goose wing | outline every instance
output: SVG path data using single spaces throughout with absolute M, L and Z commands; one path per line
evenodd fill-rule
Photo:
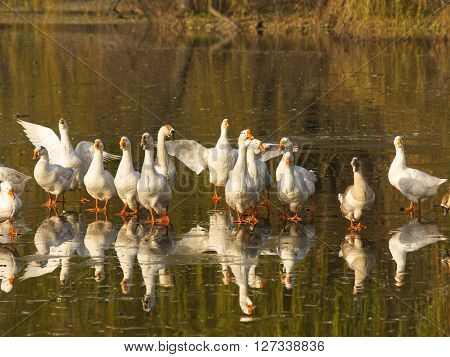
M 186 166 L 197 174 L 199 174 L 208 167 L 208 149 L 203 146 L 197 142 L 193 140 L 176 140 L 169 142 L 167 141 L 165 144 L 167 151 L 170 156 L 174 156 L 182 162 Z
M 61 148 L 61 143 L 59 138 L 53 130 L 47 127 L 36 124 L 31 123 L 21 120 L 16 121 L 22 126 L 26 135 L 30 141 L 35 147 L 42 146 L 46 148 L 49 154 L 50 163 L 58 163 L 58 158 L 60 154 Z

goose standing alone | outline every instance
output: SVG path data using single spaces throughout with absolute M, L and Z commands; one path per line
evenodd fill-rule
M 238 154 L 237 150 L 231 147 L 228 137 L 229 123 L 229 119 L 224 119 L 221 124 L 221 133 L 215 147 L 211 148 L 206 148 L 194 140 L 177 140 L 166 144 L 169 155 L 174 156 L 190 169 L 198 175 L 204 170 L 208 168 L 210 179 L 210 183 L 214 185 L 214 194 L 212 198 L 216 203 L 221 199 L 217 191 L 217 187 L 222 187 L 226 184 L 229 174 L 236 162 Z
M 237 219 L 236 223 L 246 223 L 249 221 L 242 220 L 240 214 L 248 212 L 258 204 L 260 197 L 252 180 L 248 173 L 246 155 L 247 149 L 250 143 L 254 138 L 249 129 L 241 131 L 238 141 L 238 158 L 227 182 L 225 188 L 225 198 L 227 203 L 231 208 L 236 210 L 237 215 Z M 249 223 L 256 223 L 257 221 L 252 210 L 252 216 Z
M 21 197 L 25 189 L 25 185 L 32 177 L 24 174 L 14 169 L 4 166 L 0 164 L 0 182 L 9 181 L 12 185 L 15 194 Z
M 397 136 L 394 140 L 394 145 L 396 149 L 396 155 L 389 169 L 388 176 L 390 183 L 406 197 L 410 200 L 410 205 L 406 210 L 410 212 L 411 218 L 414 218 L 414 214 L 415 204 L 418 204 L 419 217 L 420 216 L 421 206 L 421 202 L 425 201 L 436 194 L 439 186 L 447 181 L 447 179 L 442 179 L 429 175 L 424 172 L 410 168 L 406 166 L 406 159 L 403 144 L 403 140 L 401 136 Z
M 441 201 L 441 207 L 445 208 L 444 209 L 444 215 L 445 217 L 448 213 L 450 209 L 450 187 L 449 187 L 446 194 L 443 197 Z
M 144 160 L 140 178 L 137 183 L 137 190 L 139 202 L 147 209 L 148 209 L 152 218 L 146 222 L 153 223 L 157 222 L 167 224 L 169 223 L 168 208 L 172 195 L 170 184 L 168 179 L 163 175 L 157 172 L 154 163 L 154 149 L 153 140 L 149 133 L 143 133 L 141 141 L 141 145 L 145 152 Z M 162 218 L 156 221 L 153 211 L 157 214 L 163 214 Z
M 59 195 L 62 195 L 70 189 L 75 173 L 75 171 L 69 168 L 66 168 L 60 165 L 50 163 L 49 155 L 47 149 L 41 146 L 37 146 L 34 150 L 33 160 L 40 159 L 35 166 L 34 175 L 36 181 L 48 194 L 48 200 L 43 204 L 48 207 L 56 207 Z M 52 199 L 51 195 L 55 195 L 55 200 Z
M 340 208 L 344 217 L 350 221 L 350 231 L 359 231 L 366 228 L 361 222 L 364 213 L 372 208 L 375 200 L 375 194 L 367 182 L 363 173 L 361 161 L 355 156 L 350 163 L 353 169 L 353 177 L 354 181 L 353 185 L 349 186 L 344 193 L 338 195 L 338 199 L 341 204 Z M 355 225 L 356 221 L 359 224 Z
M 174 164 L 171 158 L 168 153 L 166 143 L 166 139 L 169 138 L 173 141 L 174 139 L 175 131 L 171 125 L 162 126 L 158 132 L 157 143 L 157 155 L 155 163 L 155 167 L 156 171 L 162 175 L 168 180 L 171 187 L 173 187 L 175 182 L 176 173 L 176 169 Z
M 88 170 L 94 156 L 93 143 L 89 141 L 80 141 L 74 150 L 69 135 L 69 127 L 67 121 L 61 117 L 58 126 L 61 138 L 59 138 L 52 129 L 39 125 L 20 120 L 17 121 L 24 129 L 26 135 L 35 147 L 44 146 L 48 151 L 50 164 L 57 164 L 65 168 L 71 168 L 76 172 L 70 190 L 78 189 L 80 194 L 80 202 L 83 203 L 89 201 L 82 196 L 82 186 L 84 177 Z M 120 156 L 110 154 L 103 151 L 103 160 L 107 161 L 120 159 Z
M 126 211 L 128 207 L 132 210 L 131 215 L 138 215 L 138 209 L 137 184 L 140 177 L 140 173 L 134 170 L 131 149 L 131 143 L 127 137 L 121 137 L 119 144 L 120 148 L 123 152 L 122 158 L 119 165 L 114 182 L 119 197 L 124 204 L 123 209 L 117 214 L 123 217 L 131 214 Z
M 20 210 L 22 206 L 22 201 L 15 193 L 12 185 L 9 181 L 5 181 L 0 184 L 0 220 L 8 220 L 10 225 L 10 229 L 9 233 L 10 237 L 15 237 L 18 233 L 15 231 L 12 220 L 17 215 Z
M 103 160 L 103 151 L 104 147 L 102 142 L 100 139 L 96 139 L 93 145 L 95 153 L 90 166 L 84 178 L 84 182 L 87 192 L 96 200 L 95 208 L 88 210 L 96 213 L 101 212 L 106 214 L 106 210 L 109 200 L 118 193 L 117 192 L 114 183 L 114 178 L 108 171 L 104 169 Z M 105 206 L 101 209 L 98 205 L 98 200 L 105 201 Z
M 308 198 L 308 194 L 306 186 L 300 176 L 295 174 L 295 167 L 293 163 L 294 158 L 292 152 L 287 152 L 283 157 L 283 163 L 285 166 L 283 169 L 283 174 L 277 186 L 278 197 L 283 203 L 288 205 L 290 210 L 295 213 L 293 217 L 286 217 L 288 220 L 297 221 L 301 220 L 298 214 L 299 209 L 306 204 Z

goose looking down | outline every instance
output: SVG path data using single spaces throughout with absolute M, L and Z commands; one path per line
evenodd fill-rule
M 359 231 L 366 228 L 361 222 L 364 213 L 372 208 L 375 200 L 375 194 L 368 184 L 363 173 L 361 161 L 355 156 L 350 163 L 353 169 L 353 176 L 354 184 L 347 188 L 344 194 L 339 194 L 338 199 L 341 204 L 340 208 L 344 217 L 350 221 L 350 231 Z M 356 221 L 359 224 L 355 225 Z
M 293 155 L 291 152 L 287 152 L 283 157 L 283 163 L 285 166 L 283 169 L 283 174 L 277 186 L 278 197 L 284 204 L 289 206 L 290 211 L 295 212 L 294 216 L 288 217 L 284 218 L 296 222 L 301 220 L 298 214 L 299 209 L 304 206 L 308 199 L 308 194 L 306 186 L 304 182 L 300 177 L 301 176 L 295 174 L 295 168 L 293 162 Z
M 22 201 L 15 193 L 12 185 L 9 181 L 5 181 L 0 184 L 0 220 L 8 220 L 10 225 L 10 229 L 9 233 L 10 237 L 14 237 L 18 234 L 15 230 L 12 222 L 13 218 L 17 215 L 20 210 L 22 206 Z
M 117 192 L 114 183 L 114 178 L 108 171 L 104 169 L 103 162 L 103 151 L 104 147 L 102 141 L 98 139 L 96 139 L 93 145 L 95 153 L 90 166 L 84 178 L 84 182 L 87 192 L 96 200 L 95 208 L 88 210 L 95 213 L 102 212 L 106 214 L 106 210 L 109 200 L 118 193 Z M 105 206 L 101 209 L 98 205 L 98 200 L 105 201 Z
M 25 189 L 25 185 L 32 177 L 24 174 L 14 169 L 4 166 L 0 164 L 0 182 L 9 181 L 12 185 L 15 194 L 21 197 Z
M 159 222 L 157 223 L 169 224 L 168 207 L 172 197 L 171 187 L 168 179 L 163 175 L 157 172 L 154 162 L 154 149 L 153 140 L 149 133 L 143 133 L 141 140 L 141 145 L 145 152 L 144 160 L 140 178 L 137 183 L 137 190 L 139 202 L 150 211 L 151 219 L 146 222 L 150 223 Z M 160 219 L 156 220 L 153 211 L 157 214 L 164 214 Z
M 441 207 L 443 207 L 444 211 L 444 215 L 445 217 L 448 213 L 450 209 L 450 187 L 449 187 L 446 194 L 443 197 L 441 201 Z
M 40 159 L 35 166 L 34 173 L 34 177 L 39 186 L 41 186 L 48 194 L 48 200 L 43 204 L 48 207 L 56 207 L 59 195 L 63 194 L 70 189 L 75 172 L 73 169 L 64 167 L 58 164 L 54 164 L 50 163 L 48 151 L 45 147 L 39 146 L 34 149 L 33 159 L 35 160 Z M 55 200 L 52 199 L 51 195 L 55 195 Z
M 436 194 L 439 186 L 447 181 L 447 179 L 442 179 L 429 175 L 424 172 L 410 168 L 406 166 L 406 160 L 403 143 L 401 135 L 394 138 L 394 145 L 396 149 L 396 155 L 389 169 L 388 176 L 390 183 L 406 197 L 410 200 L 410 205 L 406 210 L 410 212 L 411 218 L 414 218 L 415 204 L 418 204 L 419 218 L 420 216 L 421 206 L 421 202 L 425 201 Z
M 249 129 L 241 131 L 238 141 L 238 158 L 227 182 L 225 188 L 225 198 L 227 203 L 231 208 L 236 210 L 237 216 L 237 221 L 234 223 L 248 223 L 248 221 L 242 220 L 240 215 L 252 209 L 252 215 L 250 223 L 257 223 L 253 209 L 258 204 L 260 197 L 252 180 L 248 173 L 246 155 L 247 149 L 250 143 L 254 138 Z
M 140 173 L 134 170 L 131 149 L 131 143 L 127 137 L 122 137 L 119 142 L 120 148 L 123 152 L 122 158 L 119 165 L 114 182 L 119 197 L 124 204 L 123 209 L 117 214 L 123 217 L 127 215 L 138 215 L 137 183 L 140 177 Z M 128 207 L 133 211 L 130 213 L 126 212 Z
M 174 156 L 190 169 L 198 175 L 205 169 L 209 169 L 210 183 L 214 185 L 214 194 L 213 199 L 216 203 L 221 199 L 217 191 L 217 187 L 223 187 L 226 183 L 230 172 L 234 166 L 238 155 L 238 151 L 230 146 L 228 137 L 229 123 L 229 119 L 224 119 L 221 124 L 221 133 L 215 147 L 211 148 L 206 148 L 194 140 L 177 140 L 166 144 L 169 155 Z
M 73 181 L 69 190 L 79 189 L 80 197 L 80 202 L 85 204 L 88 200 L 82 196 L 82 189 L 83 179 L 89 168 L 94 156 L 93 142 L 87 141 L 80 141 L 74 151 L 69 135 L 69 127 L 66 119 L 60 118 L 58 126 L 60 134 L 60 139 L 52 129 L 40 125 L 27 122 L 19 119 L 18 122 L 23 128 L 26 135 L 35 147 L 44 146 L 48 150 L 49 160 L 50 164 L 57 164 L 63 167 L 73 169 L 76 173 Z M 120 160 L 120 156 L 110 154 L 103 151 L 103 161 Z
M 308 170 L 300 166 L 296 165 L 294 167 L 294 172 L 296 176 L 299 176 L 304 183 L 308 194 L 308 198 L 315 194 L 315 187 L 317 180 L 316 176 L 312 170 Z M 283 164 L 285 158 L 285 154 L 289 151 L 292 155 L 293 159 L 295 159 L 294 152 L 298 152 L 299 148 L 296 146 L 294 146 L 290 139 L 285 137 L 280 140 L 279 147 L 279 152 L 284 152 L 283 157 L 278 166 L 276 170 L 276 180 L 278 183 L 281 179 L 286 168 Z
M 171 187 L 175 185 L 176 170 L 175 166 L 171 158 L 168 153 L 166 139 L 169 138 L 173 141 L 174 139 L 175 131 L 172 126 L 166 125 L 162 126 L 158 132 L 157 143 L 157 155 L 155 163 L 155 167 L 156 171 L 162 175 L 168 180 Z

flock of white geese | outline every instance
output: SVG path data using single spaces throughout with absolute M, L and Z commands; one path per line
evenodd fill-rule
M 68 122 L 62 118 L 58 121 L 60 137 L 50 128 L 20 120 L 18 122 L 35 148 L 33 157 L 37 162 L 34 169 L 34 177 L 39 186 L 48 193 L 48 198 L 44 205 L 56 209 L 59 202 L 65 202 L 64 194 L 68 191 L 79 190 L 81 203 L 90 202 L 82 194 L 84 185 L 87 192 L 95 201 L 95 207 L 88 210 L 97 213 L 106 213 L 109 200 L 118 195 L 124 205 L 120 213 L 123 217 L 139 215 L 139 208 L 147 209 L 151 217 L 145 222 L 168 225 L 170 220 L 168 213 L 172 198 L 172 191 L 176 176 L 176 170 L 172 157 L 176 158 L 197 174 L 208 168 L 210 181 L 214 188 L 213 200 L 216 204 L 221 199 L 217 187 L 225 187 L 225 200 L 228 206 L 236 212 L 236 223 L 257 224 L 258 207 L 262 204 L 269 208 L 268 198 L 263 199 L 264 192 L 268 193 L 272 185 L 272 178 L 266 164 L 268 160 L 283 155 L 276 171 L 276 179 L 278 198 L 292 212 L 291 216 L 285 213 L 284 219 L 299 222 L 299 210 L 306 206 L 315 192 L 317 178 L 313 172 L 295 164 L 295 152 L 299 149 L 287 138 L 282 138 L 278 144 L 269 144 L 255 138 L 249 129 L 242 130 L 238 136 L 238 149 L 232 147 L 228 139 L 229 119 L 224 119 L 221 124 L 220 136 L 215 147 L 206 148 L 194 140 L 174 140 L 175 130 L 171 125 L 163 125 L 158 132 L 156 146 L 150 133 L 143 133 L 140 143 L 145 154 L 141 172 L 135 170 L 133 165 L 130 140 L 125 136 L 120 139 L 119 146 L 122 151 L 122 157 L 105 152 L 101 139 L 96 139 L 94 143 L 82 140 L 74 149 L 70 139 Z M 402 136 L 397 136 L 394 140 L 396 155 L 389 169 L 388 178 L 391 184 L 410 200 L 410 205 L 407 209 L 413 219 L 415 210 L 420 213 L 421 203 L 436 194 L 440 185 L 447 181 L 407 166 Z M 364 176 L 361 162 L 356 156 L 351 162 L 354 178 L 354 183 L 338 196 L 342 213 L 350 222 L 350 230 L 357 231 L 366 228 L 362 223 L 362 217 L 373 205 L 376 196 Z M 0 167 L 0 219 L 11 221 L 10 236 L 16 236 L 12 221 L 22 207 L 21 196 L 30 177 L 8 167 Z M 121 159 L 115 177 L 104 168 L 104 161 Z M 450 206 L 450 189 L 441 201 L 446 213 Z M 101 208 L 98 201 L 105 202 Z

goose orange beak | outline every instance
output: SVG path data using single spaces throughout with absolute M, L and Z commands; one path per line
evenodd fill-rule
M 97 139 L 96 138 L 94 145 L 95 148 L 98 149 L 100 148 L 100 141 Z
M 33 160 L 37 160 L 38 158 L 38 153 L 36 149 L 35 149 L 33 153 Z
M 227 127 L 229 127 L 229 119 L 224 119 L 224 125 Z
M 255 137 L 251 134 L 250 130 L 247 130 L 247 138 L 251 140 L 255 139 L 253 138 Z
M 11 188 L 8 192 L 9 195 L 13 198 L 14 198 L 14 190 Z
M 10 284 L 13 285 L 14 285 L 14 280 L 15 280 L 14 276 L 10 276 L 12 277 L 8 277 L 10 278 L 8 279 Z
M 280 152 L 284 150 L 285 146 L 285 144 L 283 140 L 281 140 L 279 144 L 279 150 Z
M 258 147 L 259 150 L 261 151 L 265 151 L 265 149 L 263 144 L 262 141 Z
M 124 150 L 123 149 L 125 148 L 126 144 L 124 139 L 122 139 L 119 141 L 119 145 L 120 149 Z
M 254 309 L 252 305 L 248 305 L 248 314 L 251 315 L 252 314 Z

